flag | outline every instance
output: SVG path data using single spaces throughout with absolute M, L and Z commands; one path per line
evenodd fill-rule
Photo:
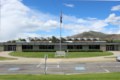
M 60 17 L 60 23 L 62 23 L 62 12 L 61 10 Z

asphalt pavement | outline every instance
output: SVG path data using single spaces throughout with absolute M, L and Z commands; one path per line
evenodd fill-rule
M 76 74 L 91 73 L 103 73 L 116 72 L 120 72 L 120 62 L 113 61 L 101 62 L 62 62 L 58 61 L 60 62 L 47 62 L 46 69 L 46 73 L 49 74 L 69 74 L 67 75 L 72 74 Z M 40 62 L 38 63 L 0 63 L 0 74 L 44 74 L 45 69 L 45 65 L 44 62 Z

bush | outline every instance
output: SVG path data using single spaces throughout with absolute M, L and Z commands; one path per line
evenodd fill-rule
M 59 50 L 35 50 L 25 49 L 27 50 L 23 50 L 23 52 L 52 52 L 61 51 Z M 69 50 L 68 51 L 69 52 L 104 52 L 101 50 L 94 50 L 90 49 L 86 50 L 79 50 L 81 49 L 77 50 L 71 50 L 73 49 Z M 68 50 L 60 50 L 63 51 L 68 52 L 66 51 Z

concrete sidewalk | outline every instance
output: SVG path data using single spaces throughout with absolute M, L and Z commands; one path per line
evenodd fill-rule
M 17 60 L 6 60 L 2 61 L 2 59 L 0 62 L 43 62 L 44 60 L 44 58 L 31 58 L 19 57 L 11 56 L 8 54 L 14 51 L 2 51 L 4 52 L 0 52 L 0 56 L 4 57 L 13 58 L 17 58 Z M 53 59 L 47 59 L 50 61 L 57 61 L 55 62 L 60 61 L 61 61 L 61 59 L 57 59 L 51 58 Z
M 92 57 L 82 58 L 70 58 L 62 59 L 58 59 L 50 58 L 46 60 L 49 61 L 53 62 L 52 61 L 54 62 L 58 62 L 62 61 L 63 62 L 75 62 L 73 61 L 78 62 L 76 61 L 80 62 L 78 61 L 82 62 L 80 61 L 84 62 L 88 61 L 86 62 L 93 61 L 115 61 L 115 59 L 113 58 L 103 58 L 105 57 L 109 57 L 116 56 L 120 55 L 120 51 L 108 51 L 114 53 L 114 55 L 108 56 Z M 10 56 L 9 53 L 13 52 L 11 51 L 2 51 L 4 52 L 0 52 L 0 56 L 4 57 L 13 58 L 17 58 L 17 60 L 8 60 L 0 61 L 1 62 L 43 62 L 44 60 L 44 58 L 30 58 L 18 57 Z
M 66 59 L 62 59 L 62 61 L 115 61 L 115 59 L 113 58 L 104 58 L 106 57 L 110 57 L 114 56 L 112 57 L 120 55 L 120 51 L 109 51 L 107 52 L 111 52 L 115 55 L 106 56 L 94 57 L 81 58 L 72 58 Z

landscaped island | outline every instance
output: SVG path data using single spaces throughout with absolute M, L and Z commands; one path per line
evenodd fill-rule
M 0 60 L 16 60 L 16 58 L 12 58 L 2 57 L 0 55 Z
M 44 58 L 44 54 L 45 56 L 47 53 L 49 59 L 50 58 L 55 58 L 55 52 L 12 52 L 8 55 L 22 57 L 35 58 Z M 92 57 L 105 56 L 113 55 L 113 53 L 109 52 L 68 52 L 68 58 L 79 58 L 88 57 Z M 58 57 L 61 58 L 65 58 L 63 57 Z

